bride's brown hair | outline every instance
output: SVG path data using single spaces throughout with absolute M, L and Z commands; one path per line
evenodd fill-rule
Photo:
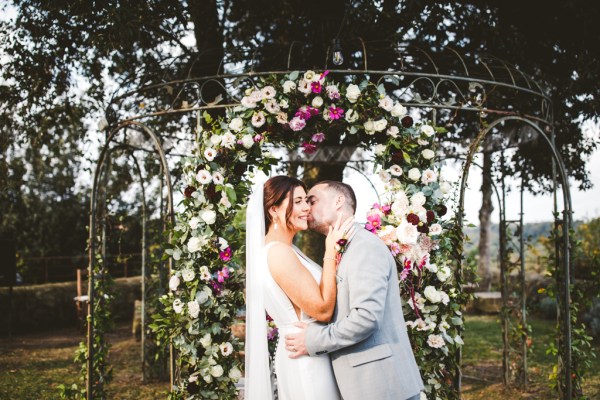
M 306 192 L 307 188 L 306 185 L 301 180 L 291 177 L 282 175 L 271 178 L 264 183 L 264 202 L 265 230 L 267 233 L 273 221 L 269 211 L 270 208 L 274 206 L 280 206 L 287 196 L 289 202 L 286 211 L 286 226 L 291 229 L 293 226 L 289 219 L 293 209 L 293 196 L 294 190 L 298 187 L 302 187 Z

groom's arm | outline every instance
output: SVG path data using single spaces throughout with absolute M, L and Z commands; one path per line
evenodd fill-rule
M 347 275 L 349 295 L 349 313 L 343 318 L 338 317 L 336 322 L 325 326 L 316 324 L 309 325 L 306 332 L 306 349 L 311 356 L 328 353 L 361 342 L 378 330 L 383 317 L 388 289 L 390 270 L 389 254 L 383 242 L 381 247 L 376 245 L 366 246 L 372 248 L 357 248 L 352 257 L 351 262 L 346 263 L 342 266 L 349 269 Z

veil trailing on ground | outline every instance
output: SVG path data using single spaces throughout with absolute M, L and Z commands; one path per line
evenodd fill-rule
M 265 400 L 272 399 L 272 391 L 270 375 L 266 317 L 262 284 L 265 280 L 266 256 L 264 249 L 265 226 L 264 211 L 264 184 L 268 178 L 263 174 L 258 172 L 253 186 L 246 213 L 246 331 L 245 354 L 245 384 L 244 391 L 246 400 Z

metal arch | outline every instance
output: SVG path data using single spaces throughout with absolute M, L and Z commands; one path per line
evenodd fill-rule
M 110 146 L 116 136 L 121 130 L 130 126 L 135 126 L 152 139 L 157 153 L 158 152 L 167 187 L 167 199 L 168 217 L 171 223 L 174 223 L 174 213 L 172 187 L 170 176 L 166 171 L 169 171 L 165 154 L 158 136 L 146 125 L 136 121 L 127 121 L 116 126 L 108 135 L 99 157 L 94 176 L 92 188 L 92 194 L 90 202 L 90 223 L 89 246 L 88 256 L 89 260 L 88 271 L 89 269 L 88 292 L 88 333 L 87 344 L 88 348 L 87 371 L 87 378 L 86 387 L 88 400 L 93 400 L 93 387 L 94 383 L 93 376 L 93 340 L 94 330 L 93 326 L 94 316 L 94 276 L 93 272 L 94 258 L 96 251 L 96 225 L 95 221 L 99 183 L 104 163 L 108 160 L 112 151 Z M 173 352 L 171 347 L 171 370 L 170 377 L 171 385 L 174 381 L 174 366 Z M 172 266 L 172 262 L 170 258 L 168 264 L 170 272 Z
M 486 128 L 482 129 L 476 138 L 471 143 L 463 169 L 463 175 L 461 180 L 459 204 L 459 210 L 457 217 L 457 225 L 462 227 L 463 223 L 464 198 L 466 183 L 473 157 L 483 139 L 493 128 L 502 123 L 508 121 L 517 121 L 527 124 L 541 135 L 548 145 L 552 154 L 553 160 L 556 164 L 560 178 L 563 196 L 563 215 L 564 221 L 562 225 L 563 231 L 563 250 L 562 269 L 564 274 L 563 283 L 565 290 L 562 294 L 564 305 L 562 327 L 564 324 L 564 329 L 565 339 L 563 344 L 564 348 L 565 360 L 563 360 L 565 384 L 565 400 L 572 400 L 572 380 L 571 371 L 572 355 L 571 342 L 572 332 L 570 310 L 570 272 L 569 233 L 572 223 L 571 219 L 572 207 L 570 192 L 568 182 L 568 178 L 564 164 L 555 147 L 553 142 L 540 127 L 529 120 L 525 118 L 514 116 L 506 116 L 498 119 L 489 124 Z M 458 260 L 457 271 L 457 275 L 461 275 L 462 271 L 460 260 Z M 460 388 L 460 375 L 458 384 Z

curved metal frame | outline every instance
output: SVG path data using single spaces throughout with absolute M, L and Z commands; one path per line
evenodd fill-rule
M 87 380 L 86 385 L 87 397 L 89 400 L 93 399 L 93 357 L 94 349 L 93 345 L 94 329 L 94 305 L 95 300 L 94 284 L 95 280 L 94 271 L 94 259 L 96 252 L 96 224 L 97 198 L 100 180 L 105 163 L 108 161 L 113 150 L 110 146 L 117 135 L 121 130 L 130 126 L 134 126 L 140 129 L 140 131 L 150 137 L 154 144 L 155 150 L 158 154 L 167 188 L 167 201 L 168 217 L 170 222 L 174 223 L 174 212 L 172 188 L 170 175 L 163 172 L 168 170 L 168 166 L 165 154 L 159 136 L 154 133 L 148 126 L 139 122 L 128 122 L 117 125 L 107 136 L 106 142 L 102 149 L 96 169 L 92 189 L 92 194 L 90 202 L 90 213 L 89 248 L 88 252 L 89 262 L 88 269 L 89 273 L 88 290 L 88 316 L 87 345 L 88 349 L 87 366 Z M 173 352 L 171 348 L 171 365 L 174 365 Z M 173 381 L 173 368 L 171 368 L 171 381 Z M 169 259 L 169 271 L 172 266 L 172 261 Z M 145 250 L 145 228 L 143 244 Z M 139 168 L 136 157 L 135 165 Z
M 564 209 L 562 268 L 565 273 L 564 287 L 568 289 L 563 294 L 565 304 L 569 305 L 569 228 L 571 224 L 571 203 L 566 170 L 553 142 L 554 133 L 551 100 L 534 80 L 502 61 L 488 56 L 479 57 L 477 64 L 483 67 L 488 76 L 483 78 L 473 75 L 472 69 L 468 68 L 464 58 L 453 49 L 448 49 L 460 62 L 464 75 L 441 73 L 432 56 L 419 49 L 433 65 L 435 73 L 406 70 L 403 57 L 398 57 L 403 69 L 398 71 L 384 71 L 368 70 L 365 63 L 365 70 L 330 70 L 332 74 L 343 76 L 367 75 L 372 82 L 395 85 L 394 94 L 404 106 L 431 110 L 434 119 L 437 109 L 493 114 L 499 117 L 479 133 L 476 139 L 471 142 L 464 166 L 460 190 L 458 224 L 462 226 L 465 185 L 472 159 L 483 139 L 493 128 L 506 121 L 520 121 L 530 126 L 541 135 L 550 147 L 554 164 L 558 169 L 558 176 L 563 189 Z M 140 126 L 154 141 L 155 149 L 160 155 L 161 163 L 168 188 L 170 221 L 174 220 L 172 193 L 165 153 L 157 135 L 139 121 L 143 119 L 171 115 L 222 109 L 238 105 L 241 91 L 246 87 L 255 86 L 254 79 L 268 75 L 285 75 L 292 71 L 253 72 L 248 73 L 216 75 L 192 79 L 186 79 L 146 86 L 114 97 L 106 112 L 112 115 L 121 122 L 109 135 L 99 161 L 92 191 L 90 233 L 95 231 L 94 219 L 98 181 L 98 172 L 105 161 L 106 150 L 118 130 L 125 126 L 134 125 Z M 530 110 L 498 109 L 486 107 L 487 93 L 504 89 L 529 97 L 528 107 L 533 105 Z M 571 399 L 571 352 L 570 348 L 571 332 L 569 309 L 565 308 L 563 318 L 566 339 L 565 382 L 568 390 L 564 398 Z M 206 99 L 202 91 L 209 84 L 215 84 L 223 89 L 223 93 L 215 99 Z M 138 105 L 145 99 L 165 98 L 169 101 L 149 107 Z M 95 248 L 95 244 L 90 234 L 90 271 Z M 427 85 L 430 93 L 426 98 L 421 97 L 420 85 Z M 174 382 L 174 356 L 171 351 L 171 383 Z M 548 137 L 539 125 L 544 125 L 553 137 Z M 510 78 L 503 81 L 497 71 L 506 75 Z M 90 298 L 93 302 L 93 288 L 90 282 Z M 460 390 L 460 371 L 458 371 L 457 386 Z M 459 260 L 457 275 L 462 272 Z M 90 304 L 88 311 L 93 315 L 93 308 Z M 449 99 L 443 97 L 450 95 Z

